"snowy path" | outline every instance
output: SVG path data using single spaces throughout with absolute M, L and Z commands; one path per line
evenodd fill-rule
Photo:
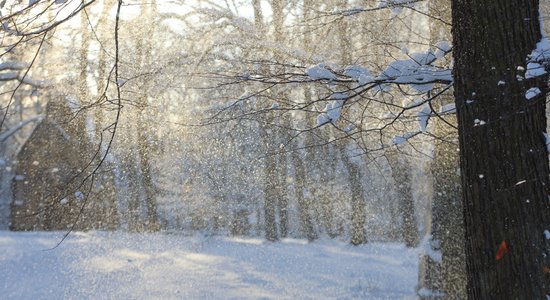
M 139 234 L 95 232 L 89 233 L 75 233 L 57 249 L 48 251 L 59 239 L 61 233 L 16 233 L 0 231 L 0 293 L 2 299 L 357 299 L 415 299 L 418 251 L 406 249 L 403 245 L 378 243 L 355 247 L 334 241 L 320 241 L 309 245 L 299 240 L 288 240 L 278 243 L 267 243 L 258 239 L 240 239 L 219 237 L 185 236 L 169 234 Z

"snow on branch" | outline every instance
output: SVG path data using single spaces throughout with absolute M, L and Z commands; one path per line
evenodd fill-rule
M 390 145 L 394 145 L 398 146 L 403 144 L 407 142 L 410 139 L 422 133 L 421 131 L 418 131 L 414 132 L 408 132 L 402 135 L 398 135 L 393 138 L 390 143 Z
M 38 115 L 22 121 L 15 126 L 4 132 L 0 134 L 0 142 L 4 142 L 11 136 L 26 125 L 32 122 L 40 122 L 45 117 L 42 115 Z
M 538 77 L 547 74 L 546 69 L 550 63 L 550 43 L 544 35 L 536 45 L 535 49 L 529 55 L 527 59 L 527 69 L 525 75 L 526 79 Z
M 21 70 L 25 69 L 29 67 L 29 64 L 24 62 L 14 61 L 6 61 L 8 62 L 4 62 L 0 63 L 0 71 L 5 70 Z
M 326 15 L 333 15 L 350 16 L 361 13 L 368 12 L 385 9 L 391 9 L 393 14 L 399 14 L 403 8 L 414 8 L 417 3 L 425 1 L 426 0 L 379 0 L 376 6 L 372 7 L 363 7 L 343 8 L 336 8 L 332 11 L 330 13 L 326 13 Z
M 22 83 L 30 85 L 36 87 L 42 87 L 46 85 L 47 85 L 45 81 L 35 80 L 31 78 L 24 76 L 23 76 L 18 72 L 3 72 L 5 73 L 0 73 L 0 82 L 3 81 L 11 81 L 16 80 L 21 82 Z
M 389 64 L 389 66 L 376 77 L 372 76 L 371 72 L 363 66 L 349 66 L 340 74 L 331 70 L 323 63 L 309 67 L 305 70 L 305 74 L 314 81 L 327 80 L 330 82 L 337 81 L 340 77 L 348 77 L 362 86 L 370 84 L 378 85 L 387 84 L 405 84 L 410 85 L 419 92 L 424 93 L 433 89 L 434 83 L 450 84 L 453 80 L 452 78 L 451 69 L 442 68 L 432 65 L 439 59 L 441 59 L 453 49 L 448 42 L 441 42 L 436 45 L 437 48 L 435 52 L 431 49 L 422 53 L 415 53 L 409 54 L 409 59 L 396 60 Z
M 393 61 L 376 79 L 378 81 L 383 81 L 387 83 L 404 84 L 410 84 L 416 91 L 423 93 L 427 92 L 433 89 L 434 83 L 452 83 L 452 78 L 451 69 L 444 69 L 431 65 L 438 59 L 443 58 L 445 54 L 451 51 L 451 46 L 442 46 L 434 53 L 431 49 L 423 53 L 413 53 L 409 55 L 410 59 L 400 60 Z
M 414 6 L 415 3 L 420 1 L 414 0 L 379 0 L 378 3 L 378 7 L 381 8 L 391 7 L 398 6 Z

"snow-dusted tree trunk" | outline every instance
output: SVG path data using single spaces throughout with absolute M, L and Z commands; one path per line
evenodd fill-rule
M 99 184 L 100 188 L 100 197 L 104 202 L 106 214 L 103 216 L 104 220 L 104 228 L 116 230 L 120 224 L 117 204 L 118 196 L 117 185 L 115 179 L 115 173 L 113 169 L 117 162 L 104 161 L 103 170 Z M 97 61 L 98 74 L 97 81 L 97 95 L 101 96 L 105 91 L 108 70 L 106 49 L 101 43 Z M 93 146 L 105 148 L 105 146 L 99 144 L 104 143 L 103 139 L 106 135 L 103 130 L 105 117 L 103 108 L 100 106 L 95 108 L 94 114 L 95 122 L 95 134 L 94 139 L 96 144 Z M 106 39 L 107 32 L 103 29 L 109 27 L 109 18 L 110 1 L 105 0 L 98 24 L 98 28 L 95 29 L 100 38 Z M 100 104 L 105 100 L 100 97 Z
M 418 225 L 416 217 L 415 206 L 412 192 L 411 171 L 411 166 L 408 159 L 404 153 L 395 152 L 386 154 L 392 170 L 392 176 L 394 180 L 397 197 L 396 201 L 397 201 L 401 218 L 401 231 L 400 229 L 401 240 L 405 243 L 407 247 L 415 247 L 419 241 Z
M 351 244 L 356 245 L 366 243 L 367 239 L 365 227 L 366 219 L 366 207 L 364 189 L 361 180 L 362 178 L 359 166 L 350 159 L 347 147 L 352 141 L 345 139 L 345 140 L 336 141 L 340 156 L 349 176 L 349 187 L 351 194 Z M 349 65 L 353 62 L 351 53 L 352 47 L 347 20 L 344 18 L 337 23 L 337 32 L 340 45 L 341 65 Z M 348 6 L 348 0 L 338 1 L 338 6 L 344 8 Z
M 312 154 L 313 154 L 312 149 L 306 147 L 305 151 L 294 151 L 291 153 L 291 157 L 295 172 L 295 191 L 298 207 L 301 231 L 303 232 L 309 241 L 314 241 L 317 237 L 311 217 L 311 197 L 305 195 L 306 189 L 307 179 L 306 175 L 308 168 L 306 167 Z M 303 7 L 302 17 L 304 21 L 309 19 L 311 11 L 311 0 L 304 0 Z M 306 51 L 310 50 L 310 43 L 311 38 L 307 28 L 304 28 L 303 33 L 303 44 Z M 295 149 L 301 148 L 299 141 L 304 140 L 305 146 L 307 146 L 308 138 L 304 139 L 302 135 L 301 137 L 295 139 L 293 144 Z M 303 95 L 306 102 L 311 98 L 311 92 L 308 87 L 304 87 Z M 297 116 L 294 116 L 294 123 L 296 128 L 299 128 L 299 120 Z
M 504 1 L 452 0 L 454 51 L 454 85 L 458 119 L 461 156 L 460 160 L 463 192 L 468 282 L 468 294 L 470 299 L 545 299 L 550 292 L 550 284 L 547 271 L 550 265 L 550 248 L 548 243 L 550 223 L 550 204 L 548 200 L 550 183 L 550 174 L 547 148 L 544 137 L 546 130 L 545 102 L 547 90 L 547 76 L 528 77 L 537 70 L 525 70 L 529 56 L 541 38 L 538 10 L 539 0 L 508 0 Z M 533 94 L 526 93 L 530 88 Z
M 356 245 L 367 243 L 367 237 L 365 228 L 366 218 L 366 212 L 364 191 L 361 182 L 361 174 L 358 166 L 349 158 L 345 144 L 340 144 L 339 147 L 342 160 L 348 172 L 351 192 L 351 244 Z
M 430 165 L 433 181 L 432 216 L 430 229 L 431 239 L 428 245 L 430 253 L 441 252 L 441 260 L 435 260 L 429 255 L 421 258 L 421 262 L 426 265 L 421 267 L 419 287 L 433 291 L 435 295 L 455 299 L 466 299 L 466 278 L 464 244 L 464 231 L 459 169 L 458 134 L 456 128 L 456 117 L 452 108 L 446 105 L 454 103 L 454 98 L 450 90 L 439 97 L 438 105 L 432 105 L 440 113 L 440 117 L 432 119 L 434 136 L 434 157 Z M 432 45 L 437 45 L 438 42 L 451 40 L 451 10 L 451 0 L 431 0 L 429 4 L 430 24 L 430 37 Z
M 264 207 L 264 222 L 265 238 L 269 241 L 275 241 L 278 239 L 278 235 L 276 219 L 277 185 L 278 178 L 276 169 L 277 163 L 276 155 L 270 154 L 265 157 L 262 177 L 263 181 Z M 260 117 L 259 132 L 265 154 L 274 150 L 272 131 L 268 128 L 273 121 L 273 116 L 269 113 Z M 254 0 L 253 5 L 256 30 L 262 34 L 265 34 L 265 29 L 261 4 L 260 0 Z
M 286 187 L 287 167 L 287 156 L 284 148 L 280 148 L 277 158 L 278 184 L 277 188 L 277 202 L 279 217 L 279 228 L 281 238 L 287 237 L 288 233 L 289 220 L 288 207 L 288 195 Z M 272 0 L 274 36 L 276 43 L 284 44 L 284 40 L 285 38 L 283 28 L 284 16 L 283 11 L 286 1 L 280 0 Z M 290 127 L 290 117 L 287 113 L 280 116 L 278 121 L 281 126 L 276 129 L 276 137 L 281 144 L 286 144 L 290 138 L 288 131 Z M 284 101 L 288 94 L 283 91 L 276 91 L 276 98 L 280 99 Z M 276 52 L 274 56 L 277 62 L 282 62 L 282 57 Z M 284 67 L 276 67 L 276 73 L 284 73 Z
M 147 214 L 146 226 L 147 230 L 158 230 L 158 226 L 157 191 L 153 178 L 152 161 L 153 156 L 151 144 L 149 140 L 152 132 L 150 126 L 153 126 L 145 114 L 145 110 L 149 105 L 150 92 L 152 79 L 147 79 L 143 86 L 143 92 L 138 98 L 138 109 L 136 121 L 138 140 L 138 151 L 139 163 L 145 197 L 145 202 Z M 146 68 L 150 66 L 152 62 L 155 23 L 154 19 L 157 13 L 156 6 L 156 1 L 154 1 L 142 6 L 140 19 L 145 25 L 146 34 L 139 40 L 137 52 L 141 65 L 139 65 L 140 69 L 145 72 Z

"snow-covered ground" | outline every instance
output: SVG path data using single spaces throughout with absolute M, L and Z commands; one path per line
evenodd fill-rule
M 320 241 L 309 244 L 300 240 L 286 240 L 276 243 L 269 243 L 259 239 L 194 236 L 187 236 L 163 233 L 151 234 L 109 233 L 104 232 L 74 233 L 56 249 L 50 250 L 59 240 L 63 233 L 17 233 L 0 231 L 0 298 L 5 299 L 355 299 L 415 299 L 418 250 L 405 248 L 402 244 L 373 243 L 358 247 L 331 240 Z

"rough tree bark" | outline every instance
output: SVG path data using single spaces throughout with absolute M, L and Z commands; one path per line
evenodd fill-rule
M 526 68 L 526 59 L 541 38 L 538 14 L 539 0 L 452 0 L 452 7 L 454 51 L 454 78 L 455 98 L 458 116 L 465 228 L 468 283 L 468 294 L 470 299 L 544 299 L 550 291 L 548 273 L 550 249 L 544 231 L 550 229 L 549 177 L 550 173 L 548 155 L 543 134 L 546 130 L 545 101 L 547 90 L 547 76 L 518 81 L 516 76 L 525 74 L 520 67 Z M 539 88 L 541 93 L 528 101 L 525 96 L 525 91 L 533 87 Z

